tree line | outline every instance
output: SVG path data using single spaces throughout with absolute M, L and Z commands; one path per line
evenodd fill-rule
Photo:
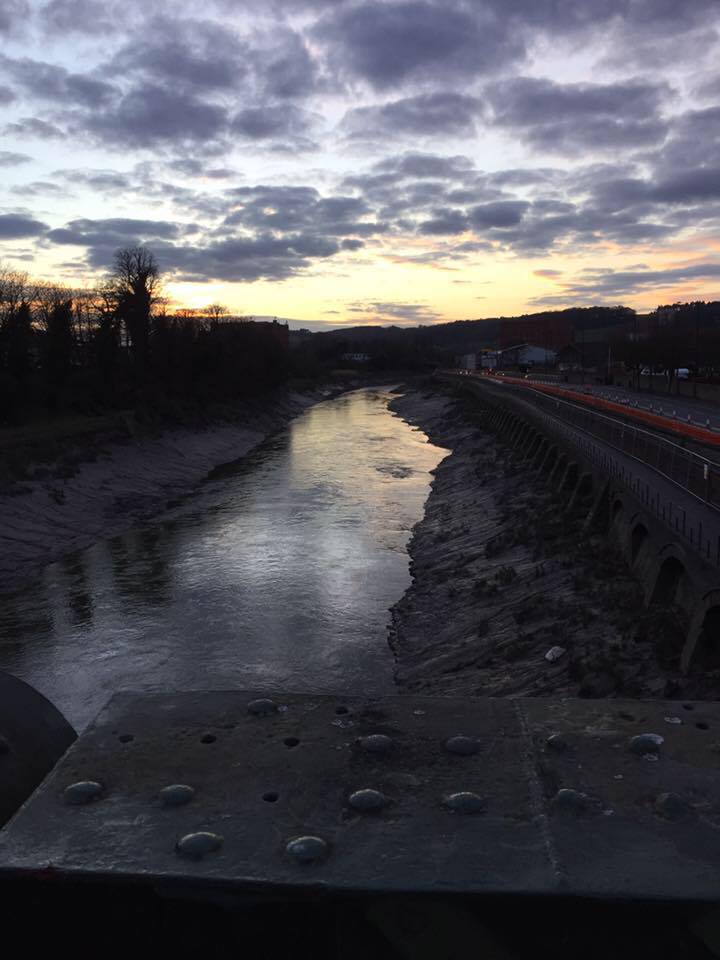
M 271 324 L 252 324 L 245 318 L 231 318 L 226 308 L 216 303 L 198 312 L 184 310 L 171 313 L 162 294 L 160 272 L 154 255 L 143 246 L 118 250 L 111 273 L 94 289 L 72 290 L 64 286 L 31 279 L 26 273 L 0 268 L 0 422 L 15 423 L 39 413 L 58 413 L 70 410 L 86 413 L 150 405 L 156 409 L 166 402 L 170 408 L 178 402 L 224 402 L 274 386 L 287 376 L 287 344 Z

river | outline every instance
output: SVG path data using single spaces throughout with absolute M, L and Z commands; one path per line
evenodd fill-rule
M 46 567 L 39 578 L 21 592 L 2 599 L 0 614 L 0 668 L 19 676 L 45 694 L 79 730 L 85 727 L 116 689 L 170 690 L 252 688 L 295 691 L 387 693 L 392 690 L 392 657 L 385 639 L 389 607 L 400 598 L 410 581 L 406 548 L 412 526 L 421 518 L 433 469 L 447 453 L 387 409 L 388 388 L 364 388 L 315 405 L 241 461 L 217 471 L 191 495 L 161 516 Z

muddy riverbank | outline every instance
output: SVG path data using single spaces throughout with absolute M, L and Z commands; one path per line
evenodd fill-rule
M 543 479 L 523 468 L 520 456 L 482 428 L 472 399 L 460 399 L 437 385 L 409 391 L 390 403 L 394 411 L 426 432 L 432 442 L 454 451 L 437 468 L 423 519 L 415 528 L 409 546 L 413 584 L 393 610 L 389 638 L 396 660 L 396 680 L 402 691 L 436 695 L 634 697 L 715 697 L 717 677 L 684 678 L 679 670 L 681 626 L 672 610 L 644 608 L 642 588 L 602 529 L 583 532 L 588 502 L 568 513 L 566 501 L 549 489 Z
M 116 417 L 111 425 L 63 436 L 51 443 L 43 442 L 22 452 L 22 479 L 5 480 L 0 491 L 0 593 L 16 590 L 43 566 L 102 539 L 121 533 L 142 519 L 161 512 L 177 498 L 186 495 L 215 468 L 240 459 L 314 403 L 343 392 L 346 387 L 326 387 L 301 391 L 284 390 L 240 404 L 223 418 L 184 426 L 142 424 L 129 417 Z

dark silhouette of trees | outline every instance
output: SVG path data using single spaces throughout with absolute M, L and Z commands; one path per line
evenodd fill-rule
M 158 290 L 160 273 L 157 262 L 153 254 L 144 247 L 133 247 L 117 250 L 113 271 L 110 282 L 110 289 L 114 297 L 116 317 L 124 328 L 128 344 L 133 352 L 136 374 L 141 381 L 147 370 L 149 347 L 151 310 Z

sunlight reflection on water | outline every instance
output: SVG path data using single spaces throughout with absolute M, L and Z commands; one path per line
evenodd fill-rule
M 387 692 L 391 687 L 392 661 L 386 641 L 387 611 L 410 583 L 405 546 L 429 491 L 430 473 L 446 453 L 387 410 L 388 389 L 362 389 L 315 406 L 239 464 L 217 471 L 195 494 L 161 517 L 47 567 L 37 584 L 5 600 L 0 615 L 0 666 L 30 682 L 51 699 L 77 727 L 85 726 L 115 689 L 190 689 L 265 686 L 290 690 Z

